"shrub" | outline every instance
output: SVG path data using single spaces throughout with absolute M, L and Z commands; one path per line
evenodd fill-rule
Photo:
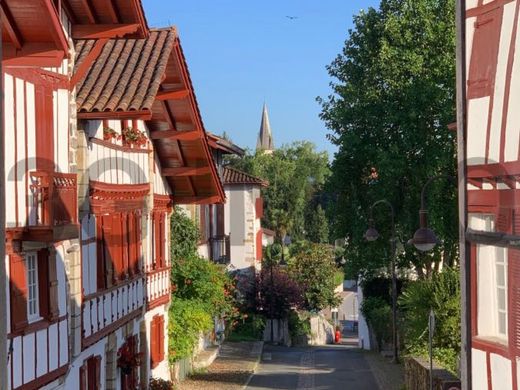
M 151 378 L 149 384 L 149 390 L 176 390 L 176 388 L 175 384 L 171 381 L 165 380 L 158 378 Z
M 268 317 L 279 318 L 285 318 L 290 311 L 294 308 L 299 308 L 303 305 L 302 290 L 299 284 L 284 270 L 277 266 L 263 268 L 257 279 L 257 291 L 259 292 L 258 305 Z
M 460 349 L 460 290 L 458 269 L 445 268 L 442 272 L 433 275 L 431 279 L 419 280 L 412 282 L 405 287 L 399 301 L 399 305 L 403 309 L 404 339 L 406 348 L 410 351 L 416 351 L 427 350 L 428 340 L 428 321 L 430 309 L 434 310 L 436 318 L 436 324 L 433 343 L 439 363 L 453 372 L 456 370 L 456 358 Z
M 213 320 L 211 315 L 207 310 L 206 306 L 195 300 L 175 299 L 174 298 L 170 306 L 169 315 L 170 320 L 169 325 L 169 356 L 170 364 L 192 355 L 199 336 L 201 332 L 206 332 L 212 329 L 213 325 Z
M 305 336 L 310 335 L 311 331 L 310 320 L 310 312 L 304 312 L 290 311 L 288 318 L 288 326 L 290 335 L 292 340 L 296 343 L 298 339 Z
M 248 341 L 259 340 L 262 338 L 263 332 L 265 328 L 266 322 L 265 318 L 261 315 L 257 314 L 252 314 L 250 315 L 245 315 L 245 318 L 237 323 L 233 329 L 231 333 L 227 338 L 230 341 Z
M 327 307 L 336 307 L 341 301 L 334 291 L 337 286 L 335 283 L 335 274 L 338 270 L 335 263 L 333 250 L 329 245 L 321 244 L 309 244 L 303 246 L 301 250 L 295 254 L 289 263 L 289 272 L 292 278 L 302 287 L 305 300 L 305 309 L 310 311 L 317 312 Z
M 391 337 L 392 311 L 390 306 L 382 297 L 366 297 L 363 302 L 360 309 L 372 331 L 376 340 L 378 350 L 380 351 L 384 342 L 389 341 Z

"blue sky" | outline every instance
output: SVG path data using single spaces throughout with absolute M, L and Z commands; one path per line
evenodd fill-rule
M 332 157 L 335 147 L 326 140 L 327 129 L 319 118 L 320 107 L 315 100 L 316 96 L 327 96 L 330 91 L 329 84 L 331 80 L 325 68 L 341 51 L 349 29 L 352 25 L 352 16 L 360 10 L 379 5 L 379 0 L 260 0 L 143 0 L 145 10 L 150 27 L 177 26 L 190 71 L 206 130 L 219 134 L 226 131 L 237 145 L 254 149 L 260 124 L 262 106 L 265 100 L 268 106 L 275 147 L 297 140 L 309 140 L 317 145 L 318 150 L 327 150 Z M 285 16 L 296 16 L 292 20 Z

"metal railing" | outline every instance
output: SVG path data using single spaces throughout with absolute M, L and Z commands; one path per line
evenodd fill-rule
M 214 262 L 218 264 L 230 264 L 230 235 L 225 235 L 223 236 L 217 236 L 209 238 L 209 251 L 210 259 Z

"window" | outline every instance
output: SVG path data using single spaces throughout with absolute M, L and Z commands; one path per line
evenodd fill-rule
M 97 390 L 101 389 L 101 356 L 94 356 L 96 357 L 91 357 L 84 361 L 84 364 L 80 368 L 80 390 Z
M 151 367 L 153 368 L 157 367 L 158 364 L 164 360 L 164 325 L 165 327 L 164 317 L 161 315 L 157 315 L 153 317 L 151 324 L 150 337 L 150 349 Z
M 38 268 L 37 253 L 29 253 L 24 257 L 26 258 L 27 286 L 27 304 L 28 322 L 34 322 L 40 318 L 39 305 L 39 298 L 38 275 Z
M 508 310 L 507 306 L 508 296 L 508 252 L 507 248 L 478 244 L 476 248 L 477 284 L 477 334 L 482 337 L 491 338 L 503 343 L 508 341 Z M 484 231 L 495 231 L 495 216 L 490 214 L 471 214 L 469 217 L 469 227 L 475 230 Z

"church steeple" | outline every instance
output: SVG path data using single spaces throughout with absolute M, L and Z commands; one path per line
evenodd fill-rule
M 267 153 L 272 153 L 274 150 L 274 144 L 270 125 L 269 120 L 267 108 L 266 104 L 264 103 L 262 116 L 260 129 L 257 144 L 257 150 L 262 150 Z

